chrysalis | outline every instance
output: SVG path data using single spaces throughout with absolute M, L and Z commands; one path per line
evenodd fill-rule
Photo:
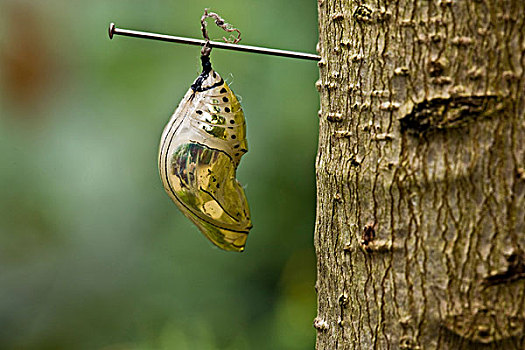
M 219 247 L 225 250 L 242 252 L 244 248 L 248 233 L 252 226 L 250 212 L 244 190 L 236 179 L 236 170 L 242 156 L 247 152 L 246 129 L 244 115 L 236 96 L 220 76 L 212 69 L 208 54 L 201 57 L 203 70 L 186 94 L 163 131 L 159 149 L 159 171 L 165 190 L 179 208 L 201 231 L 206 237 Z

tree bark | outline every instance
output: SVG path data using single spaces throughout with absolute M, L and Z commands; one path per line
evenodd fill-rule
M 321 96 L 319 149 L 316 165 L 318 194 L 315 242 L 318 264 L 318 315 L 314 321 L 319 349 L 525 349 L 525 164 L 525 98 L 525 2 L 521 0 L 497 1 L 488 0 L 386 1 L 318 0 L 320 37 L 318 50 L 321 56 L 318 86 Z

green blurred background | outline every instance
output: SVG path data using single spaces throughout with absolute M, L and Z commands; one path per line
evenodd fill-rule
M 157 171 L 157 148 L 162 129 L 187 89 L 199 73 L 199 48 L 116 36 L 111 42 L 106 34 L 109 22 L 125 28 L 200 37 L 199 20 L 205 6 L 217 12 L 243 32 L 243 43 L 315 53 L 317 38 L 316 1 L 293 0 L 239 1 L 40 1 L 0 0 L 0 298 L 0 349 L 313 349 L 315 334 L 312 324 L 315 313 L 315 257 L 312 249 L 315 207 L 314 161 L 316 152 L 318 96 L 314 84 L 319 74 L 315 62 L 214 50 L 211 56 L 214 68 L 231 83 L 243 106 L 247 121 L 249 149 L 238 170 L 238 178 L 245 187 L 254 223 L 244 254 L 230 253 L 215 248 L 178 210 L 163 190 Z M 210 37 L 220 39 L 224 34 L 210 22 Z

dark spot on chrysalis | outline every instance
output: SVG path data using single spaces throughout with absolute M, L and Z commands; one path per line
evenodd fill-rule
M 241 152 L 245 153 L 248 151 L 245 149 L 240 149 Z
M 200 115 L 203 113 L 201 110 L 197 110 L 196 113 Z
M 213 72 L 213 78 L 216 78 L 216 74 L 217 73 Z
M 234 146 L 235 149 L 239 148 L 239 144 L 237 144 L 235 145 Z
M 230 100 L 226 97 L 224 97 L 222 98 L 223 102 L 227 102 Z
M 235 123 L 235 120 L 234 119 L 230 119 L 230 123 L 233 124 Z
M 239 153 L 235 153 L 235 155 L 236 157 L 240 155 Z
M 223 87 L 220 91 L 220 93 L 225 93 L 228 91 Z
M 236 135 L 232 135 L 231 137 L 232 139 L 236 139 Z
M 225 112 L 229 113 L 230 112 L 230 108 L 229 107 L 225 107 Z
M 218 188 L 220 188 L 220 184 L 218 182 L 216 186 Z
M 228 127 L 228 129 L 233 129 L 233 127 Z

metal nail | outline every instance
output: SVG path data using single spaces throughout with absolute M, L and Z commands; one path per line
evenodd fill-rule
M 244 52 L 248 52 L 262 54 L 301 59 L 318 61 L 322 58 L 318 55 L 307 53 L 292 51 L 260 47 L 227 43 L 222 42 L 210 41 L 211 48 L 225 49 Z M 204 46 L 205 40 L 183 37 L 147 32 L 132 30 L 117 28 L 114 23 L 110 23 L 109 28 L 109 38 L 112 39 L 114 35 L 118 35 L 139 38 L 155 40 L 168 42 L 179 43 L 198 46 Z

